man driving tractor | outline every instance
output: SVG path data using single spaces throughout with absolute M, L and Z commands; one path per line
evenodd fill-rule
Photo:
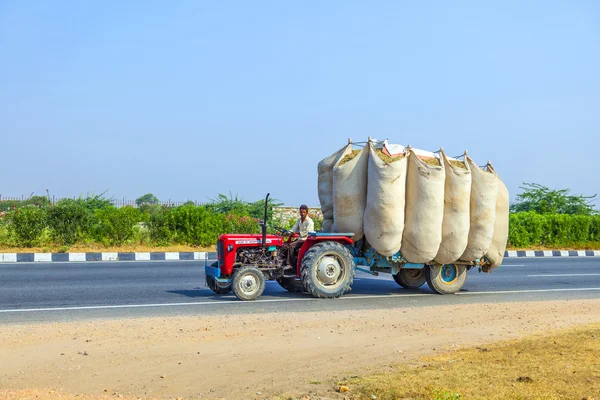
M 291 231 L 292 233 L 296 233 L 299 235 L 296 241 L 290 243 L 287 255 L 287 264 L 290 265 L 295 266 L 294 260 L 296 259 L 298 252 L 300 248 L 308 236 L 308 233 L 314 231 L 314 223 L 312 219 L 308 216 L 308 207 L 304 204 L 299 207 L 300 217 L 296 221 Z

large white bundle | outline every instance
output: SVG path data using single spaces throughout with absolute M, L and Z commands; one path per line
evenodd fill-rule
M 376 152 L 374 146 L 369 144 L 368 178 L 366 207 L 364 215 L 364 234 L 369 244 L 379 253 L 385 256 L 390 256 L 398 252 L 401 246 L 404 227 L 404 214 L 407 168 L 407 157 L 394 158 L 392 162 L 384 162 Z
M 496 203 L 496 212 L 493 236 L 491 244 L 485 256 L 489 261 L 489 265 L 484 266 L 483 270 L 488 273 L 502 264 L 507 243 L 509 228 L 509 193 L 505 184 L 498 178 L 498 195 Z
M 318 195 L 321 207 L 321 211 L 324 219 L 333 219 L 333 167 L 345 151 L 352 148 L 351 144 L 347 145 L 333 154 L 325 158 L 318 163 Z
M 324 219 L 322 225 L 322 232 L 327 233 L 332 233 L 336 232 L 334 222 L 332 219 Z
M 449 264 L 457 261 L 466 249 L 468 242 L 470 226 L 470 206 L 471 184 L 471 173 L 466 162 L 465 169 L 452 164 L 446 155 L 442 150 L 441 155 L 445 171 L 444 214 L 442 228 L 442 241 L 438 252 L 434 260 L 441 264 Z
M 471 171 L 472 179 L 470 203 L 470 227 L 468 244 L 466 249 L 460 258 L 466 261 L 474 261 L 481 258 L 488 250 L 491 244 L 494 231 L 496 210 L 496 202 L 498 195 L 498 176 L 491 170 L 482 170 L 468 155 L 465 159 Z
M 442 238 L 442 225 L 444 213 L 444 188 L 445 174 L 443 166 L 430 165 L 418 158 L 414 151 L 410 150 L 408 157 L 408 168 L 406 194 L 405 223 L 401 248 L 402 255 L 411 263 L 426 263 L 432 261 L 437 255 Z
M 334 218 L 335 226 L 338 232 L 353 232 L 355 241 L 360 240 L 364 236 L 363 223 L 364 212 L 366 206 L 367 174 L 369 153 L 367 146 L 362 150 L 353 158 L 349 160 L 343 158 L 352 155 L 352 151 L 351 146 L 347 146 L 342 154 L 333 167 L 333 200 Z

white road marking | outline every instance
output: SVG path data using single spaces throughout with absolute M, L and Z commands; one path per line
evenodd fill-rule
M 544 274 L 530 275 L 526 275 L 529 277 L 562 277 L 581 276 L 600 276 L 600 273 L 591 273 L 589 274 Z
M 85 306 L 71 307 L 43 308 L 21 309 L 10 309 L 0 310 L 0 313 L 16 313 L 35 312 L 58 311 L 90 310 L 99 309 L 117 309 L 134 308 L 157 307 L 163 307 L 203 305 L 241 305 L 261 303 L 291 302 L 312 301 L 320 301 L 320 299 L 314 298 L 289 298 L 285 299 L 270 299 L 256 300 L 251 302 L 237 301 L 206 301 L 202 302 L 168 303 L 144 304 L 118 305 Z M 600 286 L 593 288 L 575 288 L 553 289 L 518 290 L 508 291 L 470 292 L 461 292 L 455 294 L 457 295 L 475 295 L 498 294 L 532 293 L 553 292 L 595 291 L 600 291 Z M 339 301 L 345 300 L 368 299 L 375 299 L 393 297 L 414 297 L 437 296 L 431 293 L 414 293 L 412 294 L 369 295 L 359 296 L 348 296 L 337 299 Z M 223 299 L 234 299 L 234 296 L 224 296 Z
M 558 292 L 581 291 L 600 291 L 600 288 L 561 288 L 557 289 L 540 289 L 524 290 L 502 291 L 477 292 L 465 292 L 455 293 L 458 295 L 487 294 L 504 294 L 527 293 L 552 292 Z

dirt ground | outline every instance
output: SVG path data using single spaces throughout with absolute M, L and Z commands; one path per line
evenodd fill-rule
M 325 398 L 336 399 L 345 396 L 335 392 L 334 381 L 343 377 L 362 376 L 387 370 L 394 364 L 409 363 L 423 355 L 572 326 L 600 321 L 600 300 L 576 300 L 570 301 L 483 304 L 377 310 L 213 316 L 126 319 L 60 323 L 9 325 L 0 327 L 0 399 L 35 399 L 158 398 L 165 399 L 188 398 L 217 399 Z

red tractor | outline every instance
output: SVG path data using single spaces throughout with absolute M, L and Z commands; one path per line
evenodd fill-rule
M 287 265 L 287 255 L 290 248 L 289 244 L 299 236 L 283 228 L 275 227 L 277 235 L 267 234 L 267 209 L 269 194 L 265 201 L 265 211 L 264 218 L 261 222 L 262 234 L 224 234 L 219 236 L 217 244 L 218 261 L 209 266 L 205 266 L 206 285 L 217 294 L 225 294 L 232 290 L 240 300 L 254 300 L 263 293 L 266 280 L 275 280 L 284 288 L 292 292 L 300 292 L 307 291 L 317 298 L 336 298 L 350 290 L 355 275 L 355 264 L 351 249 L 354 243 L 352 239 L 353 234 L 338 233 L 332 234 L 311 232 L 297 253 L 293 255 L 294 265 Z

